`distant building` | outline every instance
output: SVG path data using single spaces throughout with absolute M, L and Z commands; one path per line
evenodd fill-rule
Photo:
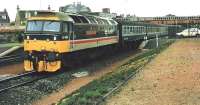
M 118 15 L 115 13 L 110 13 L 96 12 L 93 12 L 89 13 L 89 14 L 98 16 L 106 18 L 114 18 Z
M 26 22 L 29 17 L 37 15 L 38 12 L 47 11 L 51 11 L 50 5 L 49 7 L 48 5 L 48 10 L 20 10 L 19 6 L 17 6 L 17 12 L 15 20 L 15 25 L 17 26 L 21 26 L 26 25 Z
M 138 17 L 135 15 L 127 15 L 125 16 L 124 14 L 120 14 L 122 15 L 116 17 L 117 20 L 121 20 L 122 22 L 122 20 L 127 21 L 143 21 L 143 19 L 139 17 Z
M 87 12 L 91 12 L 91 9 L 88 7 L 84 5 L 82 5 L 79 1 L 76 5 L 75 1 L 73 4 L 70 4 L 59 8 L 60 13 L 61 12 L 65 12 L 76 13 Z
M 103 8 L 102 11 L 104 13 L 110 13 L 110 8 Z
M 110 13 L 110 8 L 104 8 L 103 7 L 102 12 L 92 12 L 90 8 L 86 6 L 81 4 L 80 2 L 76 3 L 75 2 L 72 4 L 70 4 L 59 8 L 59 11 L 62 12 L 74 13 L 87 14 L 99 16 L 101 17 L 112 18 L 116 17 L 118 15 L 115 13 Z
M 104 8 L 103 7 L 102 12 L 90 12 L 89 14 L 98 16 L 106 18 L 116 18 L 117 14 L 118 13 L 110 13 L 110 8 Z
M 5 26 L 9 26 L 10 24 L 10 18 L 9 17 L 6 9 L 3 10 L 5 11 L 0 11 L 0 27 Z
M 200 16 L 177 16 L 170 14 L 167 15 L 162 17 L 143 17 L 143 20 L 150 23 L 158 24 L 173 25 L 181 25 L 196 24 L 200 24 Z

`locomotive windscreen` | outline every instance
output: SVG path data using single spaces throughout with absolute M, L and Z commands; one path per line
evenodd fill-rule
M 27 27 L 26 30 L 28 32 L 60 32 L 60 29 L 61 23 L 57 21 L 28 21 Z

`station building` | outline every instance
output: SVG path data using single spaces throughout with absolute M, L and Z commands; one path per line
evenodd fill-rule
M 10 19 L 8 13 L 6 9 L 3 10 L 5 11 L 0 11 L 0 27 L 3 27 L 11 25 L 10 24 Z
M 177 16 L 170 14 L 162 17 L 140 17 L 145 21 L 150 23 L 159 24 L 174 25 L 190 25 L 194 24 L 192 25 L 196 24 L 196 25 L 200 24 L 200 16 Z

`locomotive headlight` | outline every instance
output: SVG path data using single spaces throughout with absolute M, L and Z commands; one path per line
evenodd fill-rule
M 55 35 L 53 39 L 56 40 L 57 39 Z
M 28 35 L 27 37 L 28 41 L 30 38 Z

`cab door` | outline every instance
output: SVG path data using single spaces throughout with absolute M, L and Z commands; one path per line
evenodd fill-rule
M 67 40 L 69 43 L 69 48 L 72 49 L 74 47 L 73 42 L 75 40 L 74 37 L 73 27 L 73 23 L 71 22 L 63 22 L 63 26 L 62 24 L 63 27 L 62 32 L 63 30 L 62 34 L 62 38 L 63 40 Z

